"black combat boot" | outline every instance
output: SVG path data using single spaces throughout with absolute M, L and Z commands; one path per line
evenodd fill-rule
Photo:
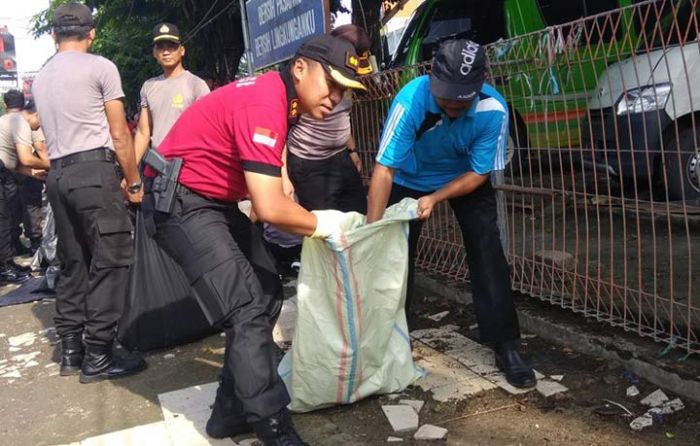
M 80 372 L 83 361 L 84 353 L 84 347 L 82 341 L 82 335 L 71 334 L 73 335 L 67 335 L 61 338 L 61 344 L 62 352 L 61 357 L 60 376 L 69 376 L 78 374 Z
M 496 365 L 505 375 L 507 382 L 518 388 L 528 388 L 536 386 L 536 380 L 532 366 L 525 362 L 520 356 L 518 350 L 518 343 L 515 341 L 507 341 L 496 346 L 495 353 Z
M 211 415 L 206 425 L 206 432 L 208 436 L 217 439 L 225 438 L 253 432 L 253 427 L 246 421 L 241 403 L 235 395 L 232 383 L 224 378 L 222 378 L 218 387 L 216 397 Z
M 120 378 L 134 374 L 146 369 L 147 365 L 143 358 L 140 355 L 134 354 L 124 358 L 115 357 L 112 343 L 105 345 L 87 345 L 86 352 L 83 362 L 80 377 L 80 383 L 92 383 L 110 379 Z
M 259 440 L 261 440 L 264 446 L 309 446 L 300 437 L 293 426 L 291 416 L 286 408 L 283 409 L 271 416 L 255 423 L 253 427 Z

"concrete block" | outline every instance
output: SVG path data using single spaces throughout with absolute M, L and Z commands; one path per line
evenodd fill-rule
M 537 382 L 537 391 L 545 397 L 548 397 L 558 393 L 560 393 L 568 391 L 568 388 L 557 382 L 544 379 Z
M 629 397 L 635 397 L 639 395 L 640 393 L 639 389 L 636 386 L 632 385 L 633 386 L 629 386 L 626 390 L 626 395 Z
M 415 433 L 414 438 L 417 440 L 440 440 L 446 438 L 448 431 L 447 429 L 432 425 L 427 424 L 422 426 L 421 426 L 419 430 Z
M 383 405 L 382 409 L 395 432 L 407 432 L 416 430 L 418 428 L 419 420 L 418 415 L 412 407 L 405 405 Z
M 406 405 L 410 406 L 414 409 L 417 414 L 420 414 L 420 412 L 425 403 L 424 401 L 420 400 L 414 400 L 403 399 L 399 400 L 398 404 L 402 405 Z
M 642 404 L 652 407 L 657 407 L 662 405 L 669 400 L 668 396 L 660 389 L 653 392 L 639 402 Z
M 645 414 L 633 420 L 630 424 L 630 426 L 633 430 L 638 431 L 650 426 L 653 424 L 653 420 L 651 414 L 645 412 Z

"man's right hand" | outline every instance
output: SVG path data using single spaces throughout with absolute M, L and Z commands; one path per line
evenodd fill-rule
M 321 211 L 312 211 L 310 212 L 316 216 L 317 222 L 316 228 L 314 232 L 310 237 L 323 239 L 334 238 L 338 238 L 342 232 L 340 225 L 340 221 L 343 219 L 344 213 L 336 210 L 323 210 Z

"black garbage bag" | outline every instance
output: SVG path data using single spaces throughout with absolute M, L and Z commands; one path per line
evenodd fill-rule
M 130 271 L 128 295 L 124 313 L 119 325 L 118 340 L 129 350 L 147 351 L 192 342 L 221 331 L 221 327 L 211 326 L 207 320 L 197 301 L 197 297 L 182 269 L 147 233 L 143 214 L 139 209 L 135 216 L 135 241 L 134 260 Z M 274 259 L 264 245 L 261 234 L 245 215 L 241 214 L 233 229 L 235 240 L 252 265 L 265 293 L 272 295 L 270 315 L 274 322 L 282 306 L 282 285 Z

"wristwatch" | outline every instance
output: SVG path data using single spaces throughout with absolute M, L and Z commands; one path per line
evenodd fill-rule
M 140 180 L 136 182 L 127 187 L 127 191 L 131 194 L 133 194 L 137 193 L 141 191 L 143 184 Z

